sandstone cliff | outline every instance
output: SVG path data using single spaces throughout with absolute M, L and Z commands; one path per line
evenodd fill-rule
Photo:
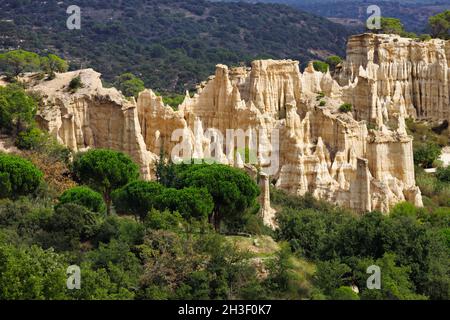
M 309 192 L 318 197 L 361 212 L 375 210 L 386 212 L 397 202 L 407 200 L 422 206 L 420 190 L 415 186 L 412 146 L 412 139 L 405 131 L 405 118 L 410 116 L 449 120 L 449 42 L 438 40 L 423 42 L 386 35 L 366 34 L 350 38 L 347 59 L 334 76 L 315 71 L 311 63 L 302 74 L 297 61 L 287 60 L 259 60 L 252 63 L 251 68 L 240 67 L 231 69 L 223 65 L 218 65 L 214 76 L 199 85 L 193 98 L 188 94 L 176 112 L 151 90 L 143 91 L 136 101 L 126 99 L 114 89 L 102 88 L 99 74 L 89 69 L 60 75 L 54 80 L 37 84 L 31 89 L 45 92 L 47 106 L 39 112 L 39 123 L 75 151 L 91 147 L 105 147 L 127 152 L 140 164 L 144 178 L 152 178 L 154 164 L 162 150 L 175 159 L 190 158 L 215 159 L 223 163 L 253 170 L 258 168 L 262 175 L 262 213 L 267 224 L 273 224 L 273 211 L 270 207 L 268 188 L 271 181 L 279 188 L 301 195 Z M 79 74 L 85 87 L 73 94 L 66 90 L 71 79 Z M 343 102 L 353 104 L 353 112 L 343 113 L 338 110 Z

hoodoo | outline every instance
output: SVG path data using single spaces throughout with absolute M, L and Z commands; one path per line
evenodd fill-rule
M 192 157 L 206 157 L 211 139 L 207 129 L 215 129 L 226 137 L 229 130 L 245 132 L 246 147 L 255 153 L 256 165 L 264 174 L 263 184 L 267 189 L 270 181 L 277 187 L 299 195 L 309 192 L 319 198 L 362 212 L 373 210 L 387 211 L 398 202 L 408 200 L 418 206 L 423 205 L 419 188 L 415 186 L 412 141 L 405 128 L 405 118 L 412 117 L 450 120 L 449 84 L 450 72 L 450 42 L 442 40 L 419 41 L 392 35 L 362 34 L 349 39 L 346 59 L 333 74 L 315 71 L 311 63 L 302 74 L 299 68 L 299 62 L 290 60 L 257 60 L 249 67 L 228 68 L 224 65 L 217 65 L 215 75 L 199 85 L 193 98 L 188 95 L 176 111 L 163 103 L 162 99 L 149 89 L 139 94 L 137 101 L 125 99 L 117 90 L 102 88 L 99 74 L 90 69 L 57 75 L 54 80 L 37 83 L 30 89 L 45 92 L 46 105 L 39 113 L 39 123 L 63 143 L 75 150 L 93 147 L 111 148 L 129 153 L 140 165 L 145 179 L 154 176 L 154 166 L 162 149 L 169 154 L 181 141 L 172 138 L 176 130 L 188 133 L 183 142 L 193 149 Z M 243 158 L 229 151 L 219 138 L 216 142 L 215 157 L 224 163 L 244 167 Z M 79 74 L 85 86 L 75 93 L 69 93 L 66 89 L 71 79 Z M 263 191 L 263 212 L 271 213 L 267 192 Z M 276 170 L 266 171 L 275 162 Z

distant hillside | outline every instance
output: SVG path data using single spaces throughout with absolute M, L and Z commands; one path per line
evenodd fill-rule
M 258 2 L 265 3 L 276 3 L 287 4 L 299 9 L 321 16 L 330 18 L 332 21 L 349 26 L 364 28 L 364 23 L 367 18 L 366 10 L 369 5 L 378 5 L 381 9 L 383 16 L 397 18 L 401 19 L 407 31 L 419 33 L 426 32 L 427 23 L 429 17 L 450 8 L 450 0 L 240 0 L 250 3 L 254 3 Z M 235 0 L 224 0 L 227 1 L 237 1 Z
M 216 63 L 235 65 L 260 57 L 289 58 L 297 59 L 304 63 L 308 60 L 333 54 L 345 55 L 345 40 L 350 33 L 347 29 L 326 19 L 293 9 L 289 6 L 270 4 L 218 3 L 201 0 L 83 0 L 66 1 L 50 0 L 40 2 L 28 0 L 0 0 L 0 51 L 22 48 L 40 53 L 51 51 L 71 61 L 73 68 L 90 66 L 102 73 L 107 81 L 111 82 L 119 74 L 130 71 L 143 78 L 147 86 L 162 91 L 182 91 L 190 88 L 213 72 Z M 82 11 L 81 30 L 70 31 L 66 27 L 67 7 L 73 4 L 80 6 Z

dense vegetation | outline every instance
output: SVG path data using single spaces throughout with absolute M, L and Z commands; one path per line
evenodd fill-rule
M 426 196 L 435 196 L 450 188 L 449 169 L 440 168 L 435 176 L 428 176 L 440 191 L 423 189 L 426 207 L 419 209 L 408 203 L 399 203 L 387 217 L 376 211 L 360 216 L 309 196 L 299 197 L 272 190 L 272 202 L 278 211 L 279 230 L 275 233 L 262 226 L 255 200 L 259 192 L 255 182 L 242 171 L 223 165 L 192 164 L 176 165 L 160 161 L 157 167 L 157 182 L 140 181 L 131 160 L 123 154 L 107 150 L 93 150 L 75 156 L 73 165 L 68 162 L 63 149 L 59 149 L 60 155 L 54 156 L 49 168 L 39 160 L 40 148 L 33 148 L 19 156 L 0 154 L 0 184 L 16 186 L 14 192 L 0 193 L 0 299 L 321 299 L 353 300 L 358 299 L 450 299 L 450 211 L 449 194 L 431 202 Z M 73 264 L 81 266 L 82 285 L 80 290 L 66 289 L 66 268 Z M 366 284 L 367 268 L 372 265 L 381 267 L 381 290 L 368 290 Z M 60 166 L 75 180 L 62 185 L 54 182 L 62 177 L 46 173 L 52 171 L 61 172 Z M 105 215 L 107 199 L 113 199 L 110 213 Z M 251 234 L 252 239 L 235 235 L 242 233 Z M 102 193 L 97 193 L 83 182 Z M 419 186 L 424 182 L 418 177 Z
M 216 3 L 203 0 L 135 0 L 131 1 L 79 0 L 74 3 L 82 8 L 81 30 L 70 30 L 66 29 L 67 4 L 53 0 L 43 2 L 36 6 L 32 0 L 16 1 L 2 1 L 0 15 L 0 51 L 7 51 L 20 48 L 45 55 L 49 50 L 70 61 L 73 69 L 90 66 L 102 73 L 104 78 L 112 84 L 116 77 L 128 71 L 144 80 L 146 86 L 159 92 L 172 91 L 183 93 L 211 75 L 217 62 L 232 65 L 248 62 L 259 57 L 290 58 L 304 62 L 333 54 L 344 55 L 345 42 L 349 32 L 343 27 L 322 18 L 281 5 L 254 5 L 239 3 Z
M 368 17 L 366 10 L 369 5 L 376 5 L 380 7 L 382 15 L 400 19 L 405 24 L 405 28 L 408 32 L 423 33 L 431 33 L 427 25 L 428 18 L 448 8 L 448 1 L 444 0 L 378 0 L 374 1 L 358 0 L 242 0 L 248 2 L 278 3 L 287 4 L 299 9 L 321 16 L 330 18 L 339 23 L 353 27 L 360 31 L 364 31 L 364 24 Z

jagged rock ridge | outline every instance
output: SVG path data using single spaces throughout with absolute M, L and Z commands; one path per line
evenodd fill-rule
M 366 34 L 350 38 L 347 59 L 334 76 L 317 72 L 311 65 L 301 74 L 298 61 L 284 60 L 259 60 L 253 62 L 251 68 L 240 67 L 231 69 L 223 65 L 218 65 L 214 76 L 198 86 L 197 92 L 192 98 L 188 94 L 177 112 L 165 104 L 151 89 L 141 93 L 137 101 L 124 99 L 115 89 L 102 89 L 100 75 L 91 70 L 83 70 L 70 74 L 62 74 L 52 81 L 40 83 L 32 88 L 46 93 L 47 107 L 39 113 L 40 124 L 76 151 L 91 147 L 108 147 L 129 153 L 140 164 L 144 178 L 152 178 L 154 165 L 162 149 L 170 154 L 181 143 L 172 136 L 177 130 L 184 133 L 184 143 L 190 147 L 192 158 L 211 157 L 211 140 L 215 141 L 214 157 L 224 163 L 253 170 L 257 167 L 264 173 L 262 199 L 265 221 L 270 225 L 273 213 L 267 191 L 270 181 L 280 188 L 299 195 L 310 192 L 315 196 L 361 212 L 375 210 L 386 212 L 397 202 L 407 200 L 422 206 L 420 190 L 415 186 L 412 146 L 412 139 L 405 131 L 405 118 L 409 116 L 449 119 L 449 42 L 437 40 L 418 42 L 396 36 Z M 250 154 L 254 154 L 255 166 L 249 166 L 244 163 L 243 152 L 237 152 L 235 145 L 228 149 L 218 136 L 208 133 L 210 127 L 226 135 L 227 129 L 241 130 L 247 134 L 245 141 Z M 72 95 L 64 89 L 75 74 L 80 74 L 85 87 Z M 339 106 L 345 102 L 353 103 L 353 113 L 339 113 Z M 277 161 L 276 171 L 267 170 Z M 273 143 L 277 134 L 279 143 Z

